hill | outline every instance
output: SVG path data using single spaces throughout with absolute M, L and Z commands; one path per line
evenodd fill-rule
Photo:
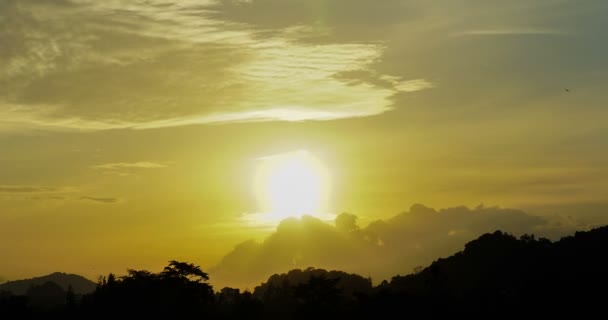
M 96 287 L 96 283 L 79 275 L 56 272 L 45 276 L 37 277 L 29 279 L 10 281 L 0 285 L 0 291 L 7 291 L 17 295 L 25 295 L 30 287 L 43 285 L 48 282 L 53 282 L 60 286 L 63 290 L 67 290 L 71 284 L 74 293 L 79 295 L 86 294 L 93 292 Z
M 321 282 L 324 284 L 331 284 L 337 291 L 342 298 L 351 299 L 358 293 L 362 293 L 366 294 L 371 293 L 372 289 L 371 279 L 355 274 L 350 274 L 340 271 L 329 271 L 322 269 L 316 269 L 311 267 L 304 270 L 296 269 L 292 270 L 285 274 L 276 274 L 270 277 L 266 283 L 263 283 L 255 288 L 253 293 L 254 297 L 263 300 L 276 299 L 276 296 L 281 296 L 292 293 L 291 291 L 298 289 L 303 290 L 305 285 L 309 285 L 316 280 L 317 284 Z
M 402 309 L 403 303 L 412 304 L 412 308 L 444 314 L 464 313 L 469 314 L 482 313 L 486 315 L 496 313 L 504 315 L 525 311 L 532 311 L 542 315 L 587 312 L 602 310 L 606 297 L 605 290 L 608 285 L 608 226 L 585 232 L 578 232 L 573 236 L 563 238 L 556 242 L 525 235 L 519 238 L 499 231 L 484 235 L 466 245 L 464 250 L 450 257 L 437 260 L 428 267 L 416 274 L 394 277 L 391 282 L 380 286 L 382 291 L 393 299 L 402 300 L 398 307 Z
M 518 237 L 499 231 L 485 234 L 466 244 L 463 250 L 449 257 L 436 260 L 427 267 L 407 276 L 394 276 L 390 282 L 385 281 L 376 287 L 372 287 L 371 280 L 356 274 L 312 268 L 274 275 L 251 292 L 230 288 L 214 291 L 207 273 L 192 263 L 173 261 L 159 273 L 142 270 L 128 270 L 128 275 L 117 278 L 113 273 L 102 279 L 97 287 L 89 281 L 90 287 L 96 290 L 77 300 L 48 279 L 75 275 L 56 274 L 34 279 L 47 282 L 38 286 L 31 279 L 13 283 L 31 287 L 26 296 L 15 296 L 0 292 L 0 312 L 25 315 L 33 309 L 42 316 L 54 313 L 90 318 L 92 314 L 103 320 L 119 313 L 126 315 L 174 318 L 184 316 L 217 319 L 309 319 L 313 318 L 370 319 L 399 316 L 434 319 L 454 317 L 503 319 L 512 318 L 592 318 L 605 313 L 606 290 L 608 283 L 608 226 L 566 237 L 556 242 L 530 235 Z M 75 289 L 80 287 L 71 282 Z

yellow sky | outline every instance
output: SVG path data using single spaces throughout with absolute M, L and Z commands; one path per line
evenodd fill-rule
M 606 1 L 591 0 L 580 3 L 550 0 L 482 1 L 362 0 L 88 1 L 3 0 L 0 9 L 0 277 L 13 279 L 59 271 L 79 273 L 92 278 L 108 272 L 122 273 L 127 268 L 158 269 L 172 259 L 189 260 L 210 269 L 239 243 L 272 235 L 275 225 L 252 223 L 252 216 L 263 211 L 255 181 L 260 159 L 302 151 L 314 158 L 332 181 L 323 191 L 323 214 L 355 213 L 363 226 L 378 219 L 387 219 L 420 202 L 436 208 L 481 204 L 527 209 L 532 214 L 569 216 L 578 225 L 607 223 L 599 208 L 586 215 L 578 209 L 608 203 L 608 110 L 605 106 L 607 77 Z

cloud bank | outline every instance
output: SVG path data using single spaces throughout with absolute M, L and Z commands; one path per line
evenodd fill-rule
M 380 281 L 398 274 L 410 273 L 415 267 L 428 265 L 437 258 L 447 256 L 461 250 L 464 244 L 482 234 L 500 229 L 517 235 L 526 234 L 555 238 L 581 228 L 573 222 L 566 224 L 531 215 L 519 210 L 480 206 L 472 209 L 463 206 L 438 210 L 415 204 L 411 209 L 388 220 L 374 222 L 363 228 L 357 225 L 357 216 L 346 213 L 340 214 L 332 225 L 306 215 L 301 220 L 287 219 L 280 223 L 275 232 L 262 242 L 248 241 L 237 245 L 210 273 L 215 284 L 223 286 L 253 287 L 273 274 L 296 268 L 316 267 L 346 271 L 372 277 L 374 281 Z
M 483 51 L 480 62 L 502 57 L 500 53 L 481 49 L 495 38 L 517 37 L 519 43 L 507 49 L 517 52 L 534 37 L 548 37 L 570 47 L 569 39 L 556 39 L 562 35 L 586 35 L 599 16 L 588 12 L 600 12 L 604 5 L 601 1 L 590 1 L 585 12 L 574 4 L 544 0 L 491 3 L 475 0 L 430 2 L 417 0 L 386 0 L 381 2 L 369 0 L 257 0 L 253 1 L 227 0 L 179 1 L 161 0 L 139 1 L 115 0 L 29 1 L 5 0 L 0 5 L 0 84 L 0 132 L 31 129 L 65 130 L 146 129 L 187 125 L 235 122 L 331 120 L 378 115 L 395 109 L 409 106 L 404 94 L 437 87 L 436 78 L 454 87 L 480 77 L 472 70 L 470 76 L 453 69 L 462 64 L 459 57 Z M 496 70 L 497 78 L 511 69 Z
M 0 54 L 0 130 L 33 128 L 83 130 L 97 130 L 123 128 L 143 129 L 194 124 L 276 120 L 283 121 L 328 120 L 376 115 L 393 109 L 392 97 L 397 93 L 428 89 L 430 85 L 408 85 L 385 83 L 381 85 L 369 79 L 357 78 L 345 79 L 342 74 L 368 70 L 382 57 L 385 46 L 379 41 L 307 43 L 300 39 L 319 33 L 306 26 L 286 28 L 265 28 L 221 16 L 217 1 L 92 1 L 84 0 L 51 2 L 6 0 L 0 6 L 0 46 L 7 49 Z M 289 24 L 298 25 L 296 19 Z M 228 12 L 232 18 L 236 12 Z

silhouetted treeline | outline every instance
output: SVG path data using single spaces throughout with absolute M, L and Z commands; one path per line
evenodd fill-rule
M 567 237 L 553 243 L 546 239 L 538 239 L 526 234 L 519 239 L 499 231 L 484 235 L 466 245 L 465 250 L 445 259 L 440 259 L 416 274 L 394 277 L 391 282 L 380 286 L 374 308 L 381 308 L 385 310 L 400 310 L 405 306 L 417 311 L 435 315 L 462 314 L 497 317 L 520 317 L 526 314 L 535 314 L 541 317 L 572 315 L 580 317 L 584 314 L 605 314 L 603 306 L 608 298 L 608 226 L 587 232 L 578 232 L 572 237 Z
M 94 292 L 81 297 L 50 282 L 30 288 L 25 295 L 16 295 L 5 292 L 0 293 L 0 317 L 61 315 L 67 318 L 105 318 L 131 316 L 142 317 L 240 319 L 287 319 L 334 318 L 373 319 L 388 315 L 395 315 L 399 318 L 422 316 L 429 318 L 462 316 L 496 318 L 549 317 L 605 315 L 604 305 L 608 298 L 608 226 L 587 232 L 580 232 L 556 242 L 528 235 L 517 238 L 499 231 L 484 235 L 466 245 L 464 250 L 448 258 L 441 259 L 406 276 L 398 276 L 373 288 L 370 278 L 343 272 L 318 269 L 294 270 L 282 275 L 274 275 L 251 292 L 228 288 L 214 292 L 207 274 L 197 266 L 189 263 L 173 261 L 158 274 L 143 270 L 129 270 L 125 277 L 111 275 L 101 278 Z

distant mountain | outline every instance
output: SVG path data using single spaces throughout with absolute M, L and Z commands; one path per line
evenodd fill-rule
M 53 282 L 60 286 L 63 290 L 67 290 L 70 284 L 75 294 L 87 294 L 93 292 L 96 287 L 96 283 L 79 275 L 56 272 L 49 275 L 22 280 L 10 281 L 0 285 L 0 291 L 8 291 L 16 295 L 23 295 L 33 286 L 39 286 L 49 282 Z

